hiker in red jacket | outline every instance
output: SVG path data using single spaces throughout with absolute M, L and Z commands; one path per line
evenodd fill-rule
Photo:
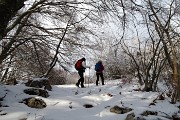
M 102 85 L 104 85 L 104 78 L 103 73 L 104 67 L 101 60 L 97 62 L 95 66 L 95 69 L 97 78 L 96 82 L 96 86 L 98 86 L 99 79 L 99 75 L 101 77 Z
M 84 57 L 83 58 L 77 61 L 75 65 L 76 70 L 77 70 L 80 77 L 80 78 L 76 84 L 76 85 L 78 88 L 80 83 L 81 84 L 81 88 L 85 88 L 84 83 L 84 73 L 86 68 L 90 68 L 90 66 L 86 66 L 86 61 L 85 63 L 86 59 Z

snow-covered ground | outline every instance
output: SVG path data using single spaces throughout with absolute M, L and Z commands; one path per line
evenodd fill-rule
M 157 96 L 161 93 L 154 92 L 150 92 L 134 91 L 139 88 L 138 84 L 127 84 L 123 85 L 120 80 L 115 80 L 113 81 L 106 81 L 106 85 L 102 86 L 103 85 L 95 86 L 95 84 L 86 85 L 86 88 L 78 88 L 73 85 L 63 85 L 51 86 L 53 87 L 52 91 L 48 91 L 50 96 L 48 98 L 44 98 L 39 96 L 31 95 L 27 95 L 22 91 L 27 88 L 24 84 L 19 84 L 15 86 L 0 85 L 0 98 L 6 95 L 1 103 L 4 107 L 0 107 L 0 120 L 125 120 L 128 114 L 134 112 L 135 116 L 141 116 L 142 113 L 147 110 L 151 111 L 158 112 L 158 115 L 153 115 L 143 116 L 147 120 L 159 120 L 157 119 L 165 120 L 169 120 L 162 116 L 171 116 L 179 111 L 178 104 L 170 104 L 170 99 L 166 96 L 166 100 L 156 100 L 155 105 L 150 105 Z M 46 102 L 47 106 L 46 108 L 40 109 L 31 108 L 22 103 L 18 103 L 23 100 L 22 99 L 30 97 L 34 96 L 42 99 Z M 128 113 L 122 114 L 118 114 L 110 112 L 110 109 L 116 105 L 120 107 L 126 107 L 134 109 Z M 91 108 L 86 108 L 82 105 L 89 104 L 94 106 Z

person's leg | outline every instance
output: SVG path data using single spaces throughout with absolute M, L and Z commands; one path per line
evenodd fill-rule
M 76 84 L 77 87 L 79 87 L 81 77 Z M 79 72 L 78 73 L 79 75 Z
M 84 77 L 82 77 L 81 82 L 81 88 L 84 88 Z
M 83 72 L 79 70 L 78 73 L 80 78 L 76 84 L 76 86 L 80 87 L 79 86 L 80 82 L 82 85 L 83 73 Z
M 99 73 L 96 73 L 97 78 L 96 82 L 96 86 L 98 86 L 99 77 Z
M 79 71 L 79 75 L 80 77 L 79 81 L 81 82 L 78 82 L 82 84 L 81 85 L 82 89 L 84 86 L 84 74 L 83 76 L 84 72 L 83 70 L 81 71 Z
M 103 86 L 104 84 L 104 80 L 103 73 L 100 74 L 100 75 L 102 83 Z

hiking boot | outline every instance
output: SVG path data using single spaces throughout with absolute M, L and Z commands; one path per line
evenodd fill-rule
M 98 86 L 98 81 L 96 79 L 96 86 Z
M 80 87 L 82 88 L 87 88 L 84 86 L 84 85 Z
M 79 87 L 79 85 L 80 84 L 76 83 L 76 86 Z

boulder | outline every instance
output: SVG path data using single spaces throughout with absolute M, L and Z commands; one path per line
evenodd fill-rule
M 46 107 L 47 106 L 45 102 L 41 99 L 36 99 L 38 98 L 30 97 L 32 98 L 27 98 L 22 101 L 23 103 L 32 108 L 36 108 L 41 109 Z
M 25 88 L 24 93 L 31 95 L 36 95 L 41 96 L 46 98 L 50 96 L 49 95 L 47 91 L 45 90 L 34 88 L 29 88 L 31 89 L 26 89 Z
M 133 113 L 129 113 L 131 114 L 128 114 L 125 120 L 134 120 L 135 114 Z
M 50 83 L 48 79 L 49 78 L 37 78 L 33 80 L 29 80 L 26 84 L 25 82 L 25 85 L 31 87 L 40 88 L 44 87 L 44 89 L 46 89 L 50 91 L 52 90 L 51 84 Z
M 122 114 L 132 111 L 132 109 L 130 108 L 123 108 L 116 105 L 117 106 L 115 106 L 111 108 L 110 107 L 110 112 L 112 112 L 118 114 Z
M 140 115 L 144 116 L 153 115 L 157 115 L 158 113 L 153 111 L 149 111 L 147 110 L 145 111 Z

